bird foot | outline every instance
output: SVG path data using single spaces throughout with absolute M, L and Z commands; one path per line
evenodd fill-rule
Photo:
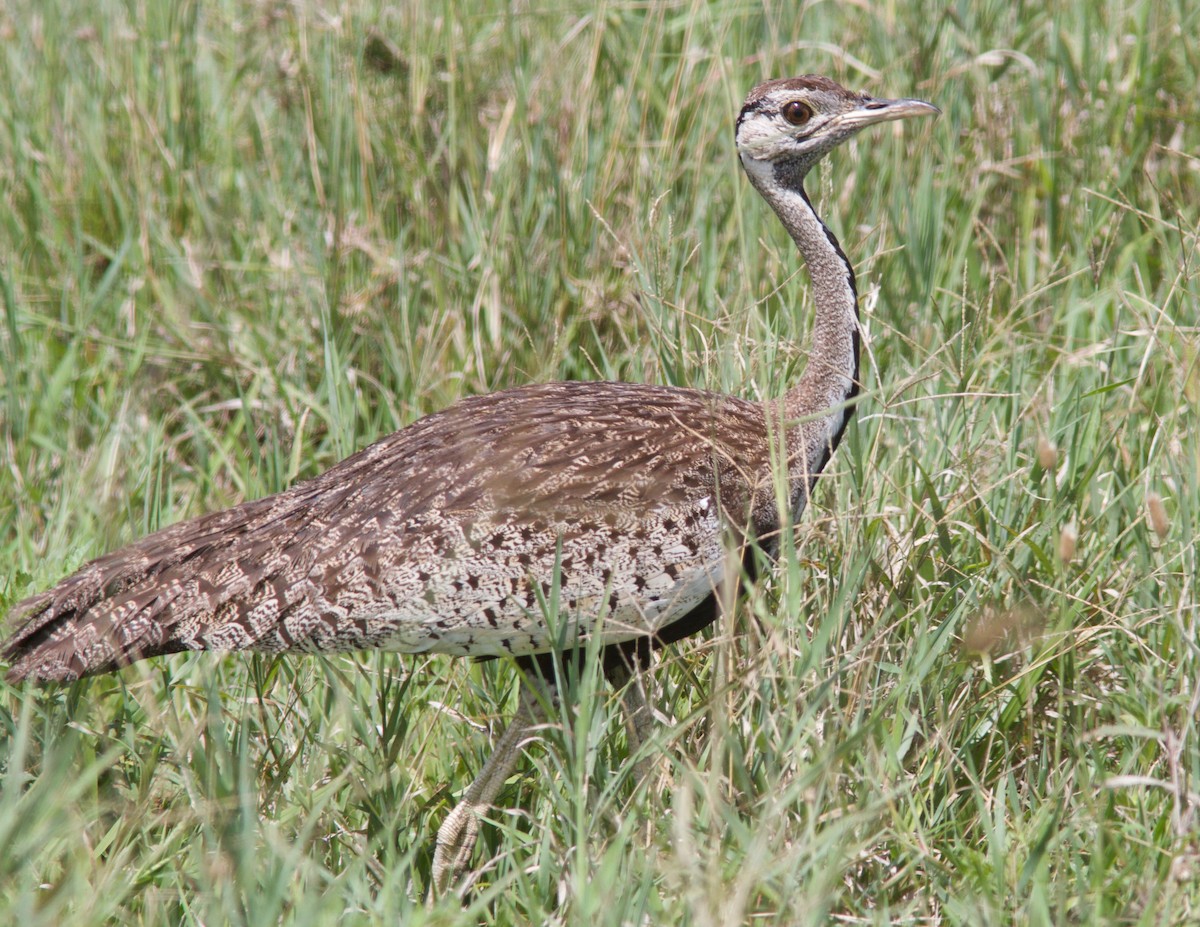
M 430 900 L 444 895 L 451 886 L 459 882 L 468 865 L 479 835 L 481 816 L 487 811 L 487 805 L 464 799 L 448 815 L 439 828 L 437 837 L 432 871 L 433 885 Z
M 481 820 L 500 793 L 503 785 L 515 768 L 521 755 L 521 747 L 531 728 L 541 717 L 541 710 L 536 697 L 526 690 L 522 694 L 520 708 L 496 745 L 480 773 L 439 828 L 435 848 L 429 904 L 459 882 L 468 867 L 480 832 Z

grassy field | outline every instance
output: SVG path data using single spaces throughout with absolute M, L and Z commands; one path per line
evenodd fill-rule
M 320 658 L 178 656 L 62 688 L 0 687 L 0 924 L 288 924 L 1176 924 L 1200 919 L 1200 608 L 1197 604 L 1200 408 L 1200 5 L 1173 0 L 755 5 L 743 2 L 497 4 L 11 1 L 0 13 L 0 612 L 91 558 L 175 520 L 274 492 L 460 396 L 544 380 L 615 378 L 777 396 L 802 367 L 811 306 L 793 246 L 737 168 L 732 125 L 744 93 L 761 78 L 817 71 L 877 94 L 935 101 L 944 117 L 875 130 L 838 152 L 810 178 L 810 192 L 859 270 L 866 354 L 860 414 L 782 561 L 708 637 L 671 648 L 653 675 L 662 761 L 648 784 L 635 786 L 618 707 L 590 667 L 508 788 L 477 853 L 478 881 L 468 896 L 424 909 L 435 829 L 480 764 L 517 695 L 510 665 L 366 654 Z

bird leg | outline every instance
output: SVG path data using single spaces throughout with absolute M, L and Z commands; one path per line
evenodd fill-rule
M 483 768 L 439 828 L 434 855 L 430 901 L 444 894 L 466 871 L 479 835 L 481 821 L 517 765 L 531 730 L 546 719 L 546 706 L 556 703 L 557 693 L 552 679 L 530 673 L 523 684 L 518 710 L 494 748 Z M 605 661 L 604 676 L 620 695 L 625 718 L 630 757 L 636 756 L 652 734 L 654 715 L 647 702 L 642 671 L 647 656 L 632 650 Z M 635 776 L 638 782 L 646 781 L 652 767 L 651 757 L 643 756 L 635 760 Z M 535 691 L 535 685 L 547 691 Z
M 496 743 L 490 756 L 480 773 L 468 788 L 461 799 L 439 828 L 433 863 L 431 900 L 442 895 L 452 883 L 457 882 L 468 865 L 479 834 L 481 818 L 490 807 L 516 766 L 529 731 L 544 719 L 545 712 L 536 694 L 527 685 L 522 687 L 520 706 L 504 733 Z
M 632 651 L 606 663 L 604 670 L 606 679 L 620 696 L 625 717 L 629 757 L 635 757 L 634 775 L 637 782 L 645 782 L 650 774 L 652 763 L 649 756 L 637 756 L 642 747 L 649 739 L 652 733 L 654 717 L 646 698 L 642 661 L 636 651 Z

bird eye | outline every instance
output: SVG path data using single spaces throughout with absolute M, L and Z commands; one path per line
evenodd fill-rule
M 782 114 L 785 120 L 790 124 L 794 126 L 801 126 L 808 122 L 811 118 L 813 114 L 812 108 L 800 101 L 793 100 L 785 104 L 782 109 Z

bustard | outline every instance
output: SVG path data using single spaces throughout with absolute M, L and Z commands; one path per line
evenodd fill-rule
M 727 555 L 730 539 L 775 551 L 781 522 L 771 460 L 784 461 L 791 519 L 800 517 L 817 478 L 842 439 L 858 388 L 859 336 L 855 279 L 851 264 L 805 194 L 804 177 L 823 156 L 867 125 L 939 112 L 925 101 L 874 99 L 818 75 L 764 82 L 749 93 L 736 122 L 736 148 L 749 179 L 786 227 L 809 269 L 815 313 L 811 356 L 800 380 L 779 399 L 758 403 L 705 391 L 613 382 L 573 382 L 528 386 L 463 400 L 363 449 L 321 475 L 276 495 L 171 526 L 96 560 L 12 610 L 24 623 L 4 645 L 9 680 L 69 680 L 118 668 L 137 659 L 187 650 L 332 651 L 373 647 L 468 656 L 511 656 L 552 690 L 551 655 L 598 634 L 607 676 L 623 693 L 632 749 L 646 734 L 650 715 L 631 673 L 647 660 L 651 648 L 694 633 L 716 617 L 718 589 L 739 579 L 742 567 Z M 480 815 L 497 796 L 545 702 L 525 686 L 519 711 L 478 777 L 439 830 L 433 878 L 439 891 L 464 869 L 477 837 Z M 553 592 L 560 614 L 545 613 Z

